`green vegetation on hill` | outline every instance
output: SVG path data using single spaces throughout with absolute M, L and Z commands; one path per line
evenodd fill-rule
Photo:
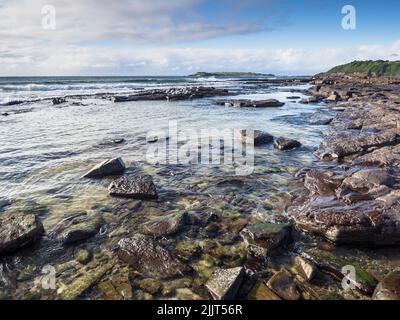
M 374 61 L 370 60 L 368 61 L 354 61 L 350 63 L 338 66 L 335 67 L 328 71 L 328 73 L 344 73 L 348 74 L 355 73 L 359 73 L 367 75 L 387 76 L 391 76 L 400 77 L 400 61 L 386 61 L 380 60 Z
M 202 77 L 221 76 L 227 76 L 231 77 L 240 76 L 275 76 L 272 74 L 267 74 L 248 72 L 198 72 L 189 76 L 198 77 Z

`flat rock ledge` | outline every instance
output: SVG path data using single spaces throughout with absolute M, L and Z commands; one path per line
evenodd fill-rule
M 9 214 L 9 213 L 0 214 L 0 256 L 14 252 L 28 245 L 30 245 L 38 241 L 44 232 L 44 229 L 42 224 L 34 214 L 16 213 Z
M 241 100 L 232 100 L 218 101 L 217 104 L 223 106 L 229 107 L 244 108 L 267 108 L 278 107 L 282 107 L 285 103 L 279 101 L 275 99 L 259 100 L 247 100 L 243 99 Z
M 169 101 L 184 100 L 196 99 L 208 97 L 219 96 L 225 96 L 229 94 L 229 91 L 225 89 L 220 89 L 212 87 L 189 87 L 185 88 L 176 88 L 164 89 L 144 90 L 131 95 L 123 96 L 114 96 L 110 99 L 114 102 L 140 101 L 163 100 Z
M 127 198 L 144 200 L 148 200 L 157 199 L 158 197 L 157 191 L 152 179 L 150 176 L 137 176 L 133 177 L 122 177 L 114 181 L 109 185 L 108 189 L 111 196 Z
M 396 245 L 400 244 L 400 118 L 400 84 L 384 77 L 363 77 L 352 75 L 321 75 L 314 80 L 315 86 L 310 89 L 311 93 L 320 95 L 332 101 L 332 105 L 338 113 L 327 136 L 315 154 L 325 162 L 315 169 L 304 169 L 298 176 L 303 179 L 305 190 L 294 199 L 287 212 L 293 218 L 297 228 L 320 235 L 338 245 L 352 244 L 370 246 Z

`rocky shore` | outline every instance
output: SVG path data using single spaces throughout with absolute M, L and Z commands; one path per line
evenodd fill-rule
M 244 177 L 221 175 L 210 178 L 198 176 L 193 181 L 192 173 L 183 168 L 151 168 L 146 171 L 136 163 L 130 164 L 117 157 L 99 161 L 74 172 L 74 177 L 102 194 L 100 198 L 84 200 L 92 205 L 86 210 L 75 210 L 73 206 L 62 208 L 63 216 L 54 223 L 42 218 L 48 214 L 46 205 L 30 204 L 29 210 L 23 210 L 8 199 L 0 199 L 0 299 L 105 299 L 109 300 L 156 299 L 239 299 L 266 300 L 371 299 L 400 299 L 400 274 L 396 260 L 388 262 L 374 249 L 385 247 L 396 250 L 400 244 L 400 218 L 399 214 L 400 192 L 400 141 L 398 123 L 400 119 L 400 81 L 388 78 L 370 78 L 338 74 L 322 74 L 311 80 L 313 86 L 306 92 L 309 96 L 303 103 L 325 102 L 336 114 L 335 118 L 313 115 L 309 122 L 323 127 L 327 135 L 315 153 L 316 157 L 312 167 L 296 170 L 264 163 L 254 175 Z M 182 88 L 153 90 L 114 98 L 114 102 L 149 100 L 178 100 L 227 95 L 228 91 L 209 87 Z M 276 137 L 256 129 L 250 137 L 245 130 L 241 130 L 242 142 L 250 143 L 259 149 L 269 149 L 281 156 L 294 160 L 300 152 L 310 152 L 301 142 L 287 137 Z M 277 100 L 229 100 L 216 103 L 227 107 L 250 108 L 279 108 L 283 104 Z M 45 281 L 49 265 L 57 280 L 56 290 L 49 290 Z M 354 267 L 355 277 L 349 279 L 349 291 L 342 286 L 349 266 Z M 184 186 L 178 194 L 167 190 L 174 179 Z M 105 145 L 122 146 L 127 142 L 122 137 Z M 290 193 L 280 192 L 275 186 L 285 183 Z M 64 104 L 65 100 L 55 99 L 52 104 Z M 273 178 L 278 180 L 277 184 L 268 185 Z M 262 197 L 262 205 L 254 200 Z

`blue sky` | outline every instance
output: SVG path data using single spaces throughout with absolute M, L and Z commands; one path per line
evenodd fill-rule
M 400 2 L 392 0 L 373 1 L 369 0 L 340 1 L 326 0 L 168 0 L 122 0 L 118 1 L 100 0 L 81 0 L 73 5 L 67 0 L 0 0 L 0 62 L 3 67 L 0 75 L 178 75 L 201 71 L 244 71 L 271 72 L 279 74 L 311 74 L 323 71 L 335 65 L 358 59 L 397 59 L 400 55 L 400 23 L 398 17 L 400 10 Z M 356 10 L 356 30 L 345 30 L 340 26 L 343 15 L 341 11 L 344 5 L 353 5 Z M 55 19 L 56 25 L 55 29 L 45 29 L 42 24 L 45 18 Z M 42 11 L 45 4 L 54 7 L 54 16 Z

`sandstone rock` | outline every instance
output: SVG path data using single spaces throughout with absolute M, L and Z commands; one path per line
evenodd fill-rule
M 347 269 L 344 269 L 344 267 L 350 266 L 354 268 L 355 272 L 355 278 L 351 280 L 351 285 L 354 285 L 355 288 L 361 292 L 368 295 L 372 294 L 378 282 L 372 275 L 360 267 L 357 262 L 346 259 L 334 254 L 335 253 L 315 248 L 311 248 L 302 253 L 302 256 L 307 259 L 312 261 L 314 263 L 319 267 L 321 271 L 325 272 L 334 276 L 341 281 L 347 274 Z
M 122 261 L 126 262 L 138 271 L 148 276 L 155 275 L 164 278 L 172 277 L 182 275 L 191 270 L 187 265 L 182 264 L 178 259 L 170 254 L 166 249 L 162 247 L 149 237 L 139 234 L 132 236 L 134 237 L 121 239 L 118 244 L 119 246 L 118 255 Z
M 287 271 L 281 271 L 276 273 L 268 280 L 267 285 L 270 289 L 274 291 L 278 296 L 285 300 L 300 300 L 301 296 L 297 289 L 296 285 L 292 277 Z
M 301 143 L 297 141 L 292 139 L 288 139 L 283 137 L 280 137 L 276 139 L 274 145 L 276 149 L 283 150 L 289 150 L 300 147 L 301 145 Z
M 314 277 L 317 270 L 317 268 L 314 263 L 308 260 L 307 260 L 300 256 L 296 256 L 294 262 L 294 267 L 299 274 L 301 276 L 307 281 L 311 281 Z
M 211 277 L 207 282 L 205 286 L 209 291 L 215 300 L 230 300 L 234 299 L 237 292 L 243 280 L 244 274 L 245 273 L 243 267 L 236 267 L 238 268 L 224 269 L 218 269 L 214 271 Z
M 258 281 L 254 286 L 250 292 L 248 296 L 249 301 L 250 300 L 280 300 L 282 299 L 278 296 L 272 291 L 268 287 L 264 282 L 260 281 Z
M 34 214 L 16 213 L 4 213 L 0 215 L 0 256 L 13 252 L 21 248 L 34 243 L 39 240 L 44 231 L 42 223 L 39 220 Z
M 147 235 L 158 236 L 166 236 L 174 234 L 181 230 L 185 223 L 186 213 L 175 213 L 164 216 L 155 218 L 144 224 L 141 229 L 142 233 Z
M 256 257 L 264 260 L 271 251 L 284 243 L 289 240 L 291 227 L 289 224 L 260 223 L 254 225 L 248 226 L 240 232 L 240 234 L 246 245 L 248 252 Z
M 157 194 L 156 188 L 150 176 L 136 176 L 134 177 L 122 177 L 119 179 L 112 182 L 109 187 L 109 192 L 111 196 L 130 198 L 135 199 L 146 200 L 157 199 L 158 195 Z
M 400 300 L 400 268 L 397 268 L 388 274 L 377 286 L 374 292 L 373 297 L 374 300 Z
M 125 169 L 125 165 L 121 158 L 115 158 L 107 160 L 106 160 L 99 164 L 94 167 L 84 175 L 83 174 L 83 178 L 101 178 L 105 176 L 118 175 L 123 173 Z

